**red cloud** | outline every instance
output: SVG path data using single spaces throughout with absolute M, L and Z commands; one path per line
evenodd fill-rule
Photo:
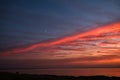
M 102 36 L 106 36 L 101 34 L 106 34 L 107 36 L 107 32 L 109 36 L 109 33 L 114 33 L 118 34 L 120 30 L 120 22 L 116 22 L 118 23 L 107 24 L 109 25 L 99 26 L 99 27 L 92 30 L 91 30 L 81 33 L 73 35 L 59 39 L 48 42 L 42 42 L 33 44 L 26 47 L 22 47 L 9 50 L 1 52 L 0 53 L 1 57 L 3 55 L 8 55 L 12 54 L 25 52 L 33 50 L 33 49 L 45 47 L 57 45 L 66 43 L 77 40 L 78 39 L 84 39 L 85 38 L 86 39 L 88 37 L 87 41 L 88 40 L 90 39 L 90 36 L 92 36 L 91 39 L 94 35 L 95 37 L 93 38 L 96 38 L 97 35 L 97 38 Z M 120 38 L 120 36 L 119 35 L 115 35 L 111 34 L 112 36 L 108 38 L 112 38 L 115 37 Z

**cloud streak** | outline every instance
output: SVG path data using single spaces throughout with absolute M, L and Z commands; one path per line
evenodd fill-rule
M 120 38 L 119 34 L 120 30 L 120 22 L 116 22 L 116 23 L 109 24 L 97 27 L 97 28 L 83 32 L 83 33 L 76 34 L 69 36 L 54 40 L 51 41 L 41 42 L 29 45 L 25 47 L 21 47 L 17 48 L 4 51 L 0 52 L 0 54 L 1 56 L 10 55 L 14 54 L 19 53 L 27 52 L 33 50 L 37 48 L 47 47 L 59 45 L 69 43 L 71 42 L 79 39 L 80 40 L 85 39 L 89 40 L 93 38 L 93 39 L 96 38 L 98 39 L 99 37 L 113 35 L 107 38 L 115 38 L 113 37 L 118 38 Z M 101 44 L 97 45 L 100 46 L 100 45 Z

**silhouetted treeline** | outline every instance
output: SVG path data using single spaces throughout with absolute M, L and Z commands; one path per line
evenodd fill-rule
M 27 74 L 20 74 L 19 72 L 13 73 L 4 72 L 0 72 L 0 80 L 120 80 L 120 77 L 114 77 L 100 76 L 81 76 L 77 77 L 71 76 L 63 76 L 49 75 L 41 75 Z

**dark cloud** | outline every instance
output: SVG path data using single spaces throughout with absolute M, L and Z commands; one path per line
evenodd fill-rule
M 111 60 L 111 61 L 115 59 L 119 59 L 120 57 L 120 56 L 114 55 L 102 55 L 104 56 L 94 57 L 87 56 L 85 57 L 84 55 L 84 57 L 68 59 L 55 59 L 57 60 L 53 59 L 14 59 L 16 60 L 12 59 L 1 60 L 3 59 L 0 60 L 0 66 L 1 64 L 0 68 L 17 68 L 15 67 L 20 68 L 74 68 L 79 67 L 77 68 L 84 67 L 114 67 L 120 65 L 120 64 L 116 64 L 111 62 L 112 63 L 108 63 L 104 64 L 98 62 L 100 61 Z

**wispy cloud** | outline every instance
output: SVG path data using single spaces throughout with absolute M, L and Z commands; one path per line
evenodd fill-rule
M 49 52 L 52 49 L 51 46 L 56 46 L 65 45 L 63 46 L 65 47 L 61 47 L 61 49 L 63 48 L 63 50 L 68 50 L 66 51 L 72 50 L 74 49 L 75 51 L 75 46 L 78 45 L 79 47 L 82 46 L 81 48 L 77 48 L 76 46 L 76 50 L 80 50 L 79 49 L 83 51 L 84 50 L 90 50 L 90 48 L 94 47 L 92 48 L 96 48 L 95 47 L 103 50 L 103 48 L 110 47 L 118 48 L 120 47 L 119 44 L 119 40 L 116 39 L 119 39 L 120 23 L 119 22 L 115 23 L 109 24 L 102 26 L 98 26 L 100 27 L 87 31 L 82 33 L 76 34 L 62 38 L 51 41 L 43 42 L 41 42 L 29 45 L 29 46 L 22 47 L 9 50 L 8 50 L 1 52 L 1 55 L 10 55 L 18 53 L 26 52 L 31 51 L 38 48 L 41 50 L 39 51 L 46 51 L 47 48 Z M 72 46 L 71 48 L 67 48 L 68 46 Z M 56 50 L 59 50 L 60 48 L 56 48 Z M 94 51 L 94 49 L 92 50 Z

